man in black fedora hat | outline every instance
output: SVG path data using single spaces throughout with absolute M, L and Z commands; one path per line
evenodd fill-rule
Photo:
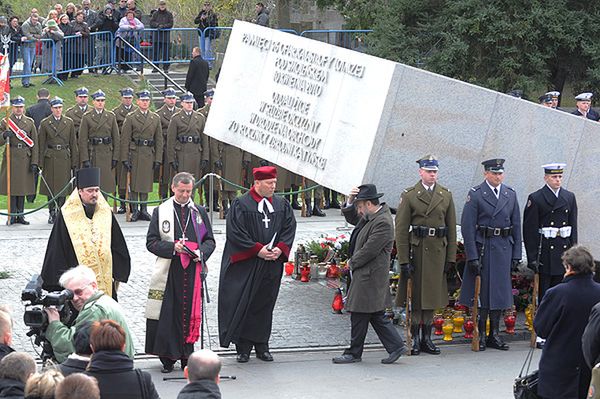
M 370 322 L 389 355 L 380 362 L 387 364 L 394 363 L 406 350 L 405 344 L 389 319 L 384 316 L 384 310 L 389 299 L 389 262 L 394 239 L 394 231 L 392 217 L 388 205 L 379 201 L 383 194 L 378 192 L 374 184 L 365 184 L 351 190 L 347 204 L 342 210 L 347 221 L 355 226 L 350 238 L 348 263 L 352 276 L 345 309 L 351 312 L 351 345 L 341 356 L 331 359 L 338 364 L 360 362 L 367 330 Z
M 122 232 L 106 200 L 100 193 L 100 168 L 91 167 L 78 170 L 77 175 L 76 188 L 67 199 L 57 215 L 56 220 L 49 238 L 41 273 L 44 283 L 43 288 L 51 291 L 63 289 L 59 283 L 59 278 L 65 271 L 78 265 L 85 265 L 89 267 L 96 273 L 98 288 L 116 300 L 116 291 L 118 287 L 118 282 L 127 282 L 130 272 L 130 255 Z

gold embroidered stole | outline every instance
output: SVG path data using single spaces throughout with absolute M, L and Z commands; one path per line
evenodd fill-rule
M 147 319 L 158 320 L 159 318 L 170 267 L 172 259 L 157 257 L 152 275 L 150 281 L 148 296 L 145 315 Z M 172 197 L 159 206 L 158 211 L 158 225 L 162 241 L 174 242 L 174 214 L 173 199 Z
M 102 195 L 99 196 L 94 214 L 91 220 L 87 217 L 77 189 L 75 189 L 69 197 L 61 209 L 62 214 L 79 264 L 90 267 L 97 275 L 98 289 L 105 292 L 108 296 L 112 296 L 112 261 L 111 242 L 112 212 L 110 207 Z

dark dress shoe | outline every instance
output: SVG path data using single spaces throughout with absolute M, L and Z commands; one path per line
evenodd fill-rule
M 167 374 L 172 372 L 174 368 L 173 365 L 163 365 L 162 370 L 161 368 L 161 373 Z
M 301 210 L 302 208 L 300 204 L 298 203 L 297 199 L 291 203 L 292 209 L 297 210 Z
M 361 358 L 355 358 L 353 355 L 349 354 L 343 354 L 342 356 L 336 357 L 332 359 L 332 362 L 336 364 L 356 363 L 361 361 Z
M 269 351 L 264 351 L 266 352 L 258 353 L 257 352 L 256 357 L 261 360 L 268 362 L 269 362 L 273 361 L 273 357 L 270 353 Z
M 536 348 L 539 349 L 543 349 L 545 342 L 545 341 L 541 342 L 536 342 Z
M 421 350 L 422 352 L 435 355 L 439 355 L 441 352 L 439 348 L 435 346 L 431 340 L 424 339 L 423 341 L 422 339 Z
M 386 358 L 381 360 L 382 365 L 383 364 L 391 364 L 395 362 L 404 354 L 408 351 L 406 347 L 407 346 L 403 346 L 389 354 L 390 355 Z
M 141 211 L 140 214 L 140 220 L 150 221 L 151 219 L 151 215 L 146 211 Z
M 19 223 L 24 225 L 28 225 L 31 223 L 27 221 L 26 221 L 24 217 L 25 216 L 19 216 L 17 219 L 17 223 Z
M 55 215 L 49 215 L 48 222 L 48 224 L 54 224 L 55 220 Z
M 325 217 L 326 215 L 319 207 L 315 206 L 314 206 L 312 210 L 312 215 L 319 217 Z
M 117 211 L 117 214 L 125 214 L 126 212 L 126 210 L 124 206 L 120 206 Z
M 479 344 L 479 351 L 484 351 L 486 350 L 486 346 L 485 339 L 481 339 L 480 337 Z
M 188 359 L 181 359 L 181 369 L 184 370 L 188 363 Z
M 505 351 L 509 350 L 509 346 L 504 342 L 496 336 L 491 336 L 493 337 L 488 337 L 486 344 L 486 346 L 492 348 Z
M 244 353 L 237 355 L 236 359 L 238 363 L 247 363 L 249 360 L 249 355 Z
M 139 220 L 140 218 L 140 213 L 139 211 L 135 211 L 131 214 L 131 218 L 130 220 L 131 222 L 135 222 Z
M 330 207 L 334 209 L 339 209 L 341 208 L 341 204 L 339 202 L 337 198 L 337 196 L 334 196 L 332 200 L 330 202 Z

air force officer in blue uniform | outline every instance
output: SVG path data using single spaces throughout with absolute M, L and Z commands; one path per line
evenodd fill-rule
M 511 269 L 517 268 L 521 258 L 521 224 L 519 207 L 514 189 L 502 183 L 504 179 L 504 159 L 494 159 L 483 162 L 485 181 L 469 191 L 463 211 L 461 226 L 467 260 L 459 299 L 462 304 L 473 307 L 475 276 L 481 274 L 480 311 L 479 330 L 482 335 L 480 341 L 480 351 L 485 350 L 486 346 L 501 350 L 509 350 L 508 345 L 499 337 L 500 318 L 502 311 L 513 307 L 513 299 L 511 281 Z M 490 333 L 485 340 L 486 322 L 488 315 L 490 319 Z

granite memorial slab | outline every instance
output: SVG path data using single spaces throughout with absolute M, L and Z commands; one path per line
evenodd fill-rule
M 434 153 L 441 162 L 439 181 L 453 192 L 459 218 L 469 188 L 483 181 L 482 159 L 506 158 L 506 183 L 516 189 L 522 209 L 529 193 L 543 186 L 542 163 L 567 162 L 563 186 L 576 193 L 580 212 L 580 241 L 591 248 L 600 259 L 600 231 L 594 224 L 600 208 L 596 200 L 600 195 L 596 186 L 600 149 L 600 124 L 586 119 L 433 73 L 335 46 L 237 20 L 230 37 L 217 88 L 205 129 L 208 135 L 243 149 L 322 185 L 343 193 L 364 182 L 374 182 L 384 194 L 384 201 L 396 207 L 403 189 L 414 184 L 418 179 L 416 160 L 427 153 Z

